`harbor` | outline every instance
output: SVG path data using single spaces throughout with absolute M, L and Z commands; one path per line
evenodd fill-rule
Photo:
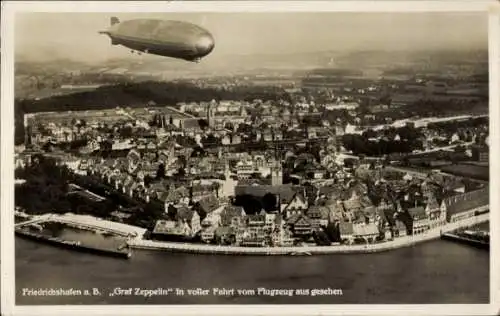
M 123 258 L 127 259 L 131 257 L 131 252 L 125 247 L 116 249 L 111 249 L 101 248 L 94 246 L 85 245 L 78 241 L 73 241 L 65 240 L 60 238 L 52 237 L 48 237 L 41 234 L 34 233 L 27 230 L 21 229 L 16 229 L 15 234 L 20 237 L 45 243 L 59 247 L 71 250 L 75 250 L 83 252 Z
M 42 241 L 72 249 L 121 257 L 130 258 L 132 249 L 141 249 L 203 254 L 236 255 L 255 255 L 259 256 L 278 255 L 284 256 L 313 255 L 323 255 L 339 253 L 373 253 L 387 251 L 409 246 L 439 238 L 458 241 L 484 248 L 490 246 L 482 241 L 474 239 L 466 228 L 487 222 L 489 218 L 489 213 L 475 216 L 428 230 L 425 234 L 405 236 L 378 243 L 345 245 L 317 246 L 261 247 L 250 247 L 211 245 L 183 242 L 174 242 L 143 239 L 145 229 L 104 220 L 89 216 L 70 214 L 59 215 L 51 214 L 35 217 L 28 221 L 16 224 L 16 235 L 27 238 Z M 47 229 L 47 225 L 58 226 Z M 462 232 L 458 236 L 456 232 Z
M 122 228 L 118 229 L 112 225 L 98 219 L 93 219 L 91 223 L 88 217 L 71 214 L 53 215 L 35 217 L 30 220 L 16 224 L 15 232 L 16 236 L 40 242 L 67 249 L 72 250 L 127 259 L 131 257 L 132 253 L 127 243 L 128 238 L 132 238 L 138 233 L 135 231 L 127 231 Z

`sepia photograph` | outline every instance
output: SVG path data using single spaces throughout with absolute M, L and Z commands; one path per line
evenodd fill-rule
M 492 302 L 490 255 L 490 140 L 490 119 L 491 62 L 489 32 L 491 13 L 486 10 L 412 10 L 397 12 L 349 10 L 286 10 L 253 10 L 245 11 L 244 3 L 234 2 L 223 10 L 210 10 L 206 4 L 182 3 L 162 11 L 123 4 L 94 9 L 21 11 L 10 14 L 13 27 L 10 51 L 10 102 L 2 105 L 2 216 L 10 214 L 8 239 L 2 234 L 2 278 L 9 250 L 13 265 L 9 278 L 12 282 L 11 304 L 24 307 L 125 305 L 160 306 L 195 305 L 203 315 L 205 306 L 255 305 L 280 305 L 290 311 L 300 305 L 362 305 L 475 304 L 488 307 Z M 2 103 L 7 89 L 2 79 Z M 2 69 L 6 48 L 2 40 Z

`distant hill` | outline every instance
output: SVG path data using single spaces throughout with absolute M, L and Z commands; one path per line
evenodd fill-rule
M 200 88 L 194 85 L 188 83 L 156 82 L 149 81 L 147 82 L 120 84 L 100 87 L 92 91 L 81 92 L 65 95 L 55 96 L 37 100 L 16 100 L 15 105 L 16 113 L 20 114 L 24 113 L 54 111 L 85 110 L 121 107 L 144 107 L 149 101 L 153 101 L 157 104 L 164 105 L 175 105 L 179 102 L 195 102 L 217 100 L 251 100 L 255 99 L 270 100 L 276 100 L 280 98 L 286 98 L 287 94 L 283 89 L 270 87 L 239 87 L 232 90 L 218 90 L 210 88 Z
M 42 61 L 16 60 L 15 63 L 15 71 L 16 75 L 44 75 L 48 73 L 54 72 L 69 71 L 78 71 L 89 67 L 89 65 L 83 62 L 77 61 L 67 58 L 63 58 L 59 59 L 55 59 L 49 62 Z
M 416 65 L 437 66 L 461 63 L 471 65 L 488 65 L 488 55 L 486 51 L 401 51 L 365 50 L 366 51 L 341 52 L 337 51 L 291 52 L 283 54 L 268 54 L 264 52 L 260 54 L 236 55 L 210 55 L 206 57 L 199 63 L 194 63 L 151 55 L 131 55 L 127 58 L 117 58 L 91 63 L 86 63 L 68 58 L 57 58 L 53 60 L 40 62 L 30 61 L 21 56 L 16 61 L 16 73 L 26 73 L 32 71 L 53 71 L 59 69 L 71 70 L 92 71 L 102 68 L 125 68 L 132 72 L 152 72 L 171 71 L 191 73 L 211 73 L 215 71 L 222 74 L 240 70 L 250 70 L 262 68 L 271 69 L 297 69 L 330 68 L 334 67 L 354 69 L 377 68 L 385 68 L 399 66 L 409 67 Z

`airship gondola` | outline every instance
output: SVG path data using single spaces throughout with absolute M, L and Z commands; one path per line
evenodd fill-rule
M 210 32 L 199 26 L 188 22 L 168 20 L 148 19 L 134 19 L 121 22 L 118 18 L 112 17 L 109 29 L 98 33 L 105 34 L 110 37 L 112 45 L 121 45 L 137 52 L 162 56 L 196 62 L 211 53 L 215 45 L 214 38 Z

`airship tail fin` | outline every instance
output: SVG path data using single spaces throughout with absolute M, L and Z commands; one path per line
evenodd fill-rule
M 120 20 L 116 17 L 111 17 L 110 20 L 111 27 L 112 26 L 116 24 L 120 23 Z

